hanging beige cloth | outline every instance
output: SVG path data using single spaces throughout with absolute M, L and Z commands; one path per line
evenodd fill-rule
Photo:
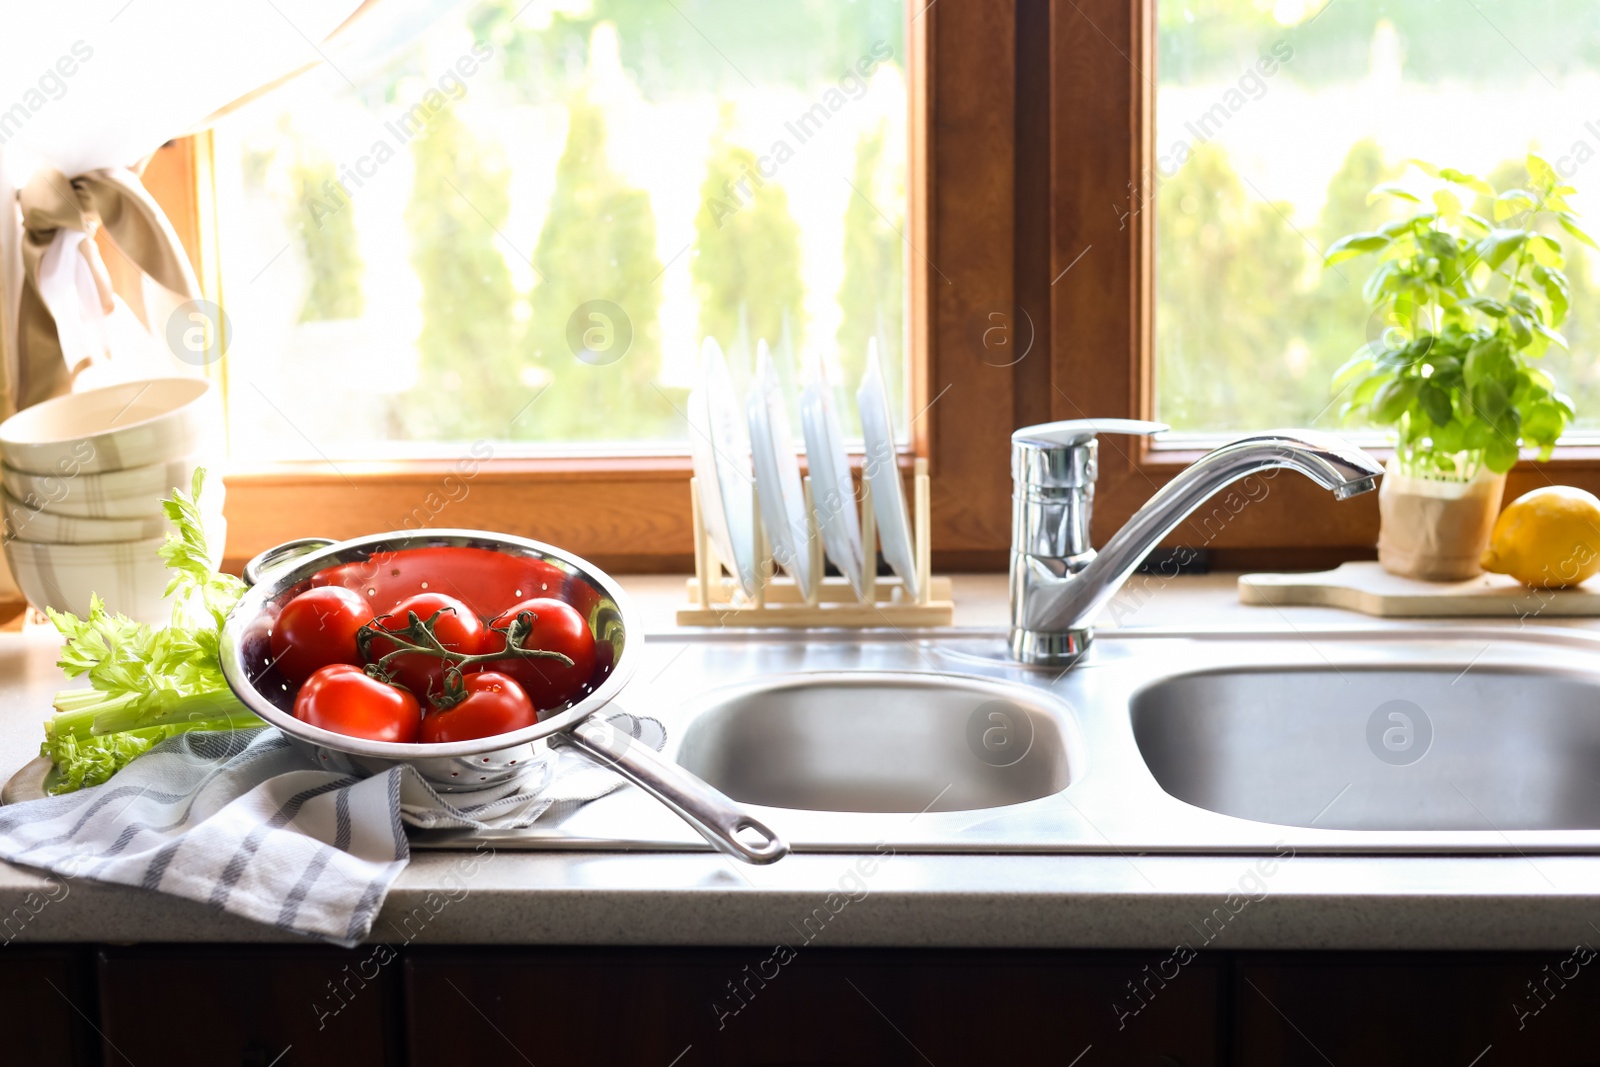
M 18 316 L 18 409 L 69 391 L 72 376 L 82 364 L 68 365 L 55 318 L 51 312 L 40 280 L 45 258 L 61 230 L 74 231 L 85 235 L 73 242 L 87 261 L 96 281 L 103 312 L 112 310 L 108 277 L 92 237 L 102 224 L 119 251 L 151 278 L 184 299 L 198 298 L 199 288 L 181 243 L 167 219 L 132 172 L 118 168 L 95 170 L 70 179 L 48 167 L 35 173 L 18 195 L 24 232 L 22 244 L 24 279 Z
M 275 0 L 271 3 L 235 4 L 204 0 L 173 0 L 127 5 L 109 27 L 94 21 L 80 0 L 21 5 L 0 34 L 0 109 L 8 119 L 0 133 L 0 358 L 0 417 L 67 390 L 86 355 L 117 345 L 117 357 L 139 345 L 126 330 L 133 317 L 121 304 L 108 316 L 106 276 L 91 236 L 102 224 L 117 250 L 149 277 L 185 299 L 199 295 L 180 246 L 136 178 L 124 168 L 171 138 L 208 127 L 214 119 L 320 61 L 347 63 L 330 37 L 361 43 L 354 26 L 376 41 L 397 35 L 419 4 L 369 0 Z M 157 335 L 148 350 L 160 356 L 160 323 L 149 323 Z M 370 8 L 388 9 L 381 23 L 366 17 Z M 9 178 L 22 188 L 14 201 Z

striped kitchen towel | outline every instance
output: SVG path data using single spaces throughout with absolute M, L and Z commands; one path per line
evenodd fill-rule
M 135 886 L 196 900 L 245 918 L 347 946 L 365 938 L 392 883 L 410 858 L 404 827 L 514 828 L 558 819 L 622 784 L 621 778 L 566 749 L 546 753 L 532 772 L 510 787 L 440 796 L 408 766 L 363 779 L 314 768 L 275 727 L 222 733 L 191 732 L 164 741 L 98 787 L 0 808 L 0 858 L 60 875 Z M 606 716 L 620 729 L 659 751 L 666 737 L 659 722 L 618 712 Z

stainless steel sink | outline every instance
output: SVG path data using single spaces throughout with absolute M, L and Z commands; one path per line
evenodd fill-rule
M 1036 800 L 1065 790 L 1082 768 L 1081 746 L 1066 739 L 1073 732 L 1070 709 L 1046 692 L 1014 684 L 912 672 L 821 672 L 786 676 L 714 691 L 695 702 L 678 753 L 678 762 L 738 801 L 774 807 L 848 812 L 913 813 L 993 808 Z
M 651 635 L 637 680 L 620 697 L 628 711 L 662 718 L 670 736 L 664 753 L 742 801 L 800 851 L 856 851 L 887 843 L 900 852 L 1175 853 L 1535 853 L 1600 852 L 1600 634 L 1559 627 L 1397 623 L 1218 631 L 1114 630 L 1102 632 L 1084 660 L 1069 672 L 1021 667 L 1007 657 L 1004 631 L 818 631 L 800 635 L 732 630 Z M 495 834 L 497 848 L 700 849 L 700 839 L 636 790 L 625 789 L 585 806 L 561 824 Z M 469 845 L 477 839 L 441 834 L 419 839 L 419 845 Z
M 1145 761 L 1162 788 L 1182 801 L 1234 817 L 1293 826 L 1369 830 L 1552 830 L 1600 828 L 1600 680 L 1593 676 L 1476 666 L 1414 669 L 1329 668 L 1208 671 L 1163 680 L 1136 693 L 1131 706 L 1134 735 Z

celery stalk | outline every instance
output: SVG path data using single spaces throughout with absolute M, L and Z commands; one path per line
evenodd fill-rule
M 162 508 L 177 530 L 159 551 L 173 575 L 166 593 L 173 609 L 168 627 L 145 625 L 106 610 L 97 596 L 86 619 L 50 610 L 50 619 L 66 639 L 59 665 L 69 677 L 87 676 L 91 687 L 61 691 L 53 700 L 55 714 L 45 722 L 41 752 L 56 763 L 56 794 L 100 783 L 161 740 L 191 730 L 234 730 L 263 725 L 229 690 L 221 670 L 219 654 L 221 627 L 245 588 L 238 578 L 212 571 L 198 502 L 205 471 L 196 472 L 189 495 L 177 490 Z
M 91 732 L 96 736 L 157 726 L 171 726 L 223 719 L 242 713 L 259 722 L 229 689 L 223 689 L 178 696 L 170 692 L 158 694 L 152 699 L 128 702 L 116 697 L 94 712 Z

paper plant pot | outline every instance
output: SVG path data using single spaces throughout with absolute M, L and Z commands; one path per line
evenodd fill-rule
M 1379 560 L 1384 569 L 1397 575 L 1431 581 L 1461 581 L 1483 573 L 1478 561 L 1489 543 L 1494 522 L 1500 509 L 1505 477 L 1483 467 L 1472 481 L 1462 482 L 1417 478 L 1401 473 L 1395 460 L 1389 460 L 1379 493 L 1381 524 L 1378 546 Z

